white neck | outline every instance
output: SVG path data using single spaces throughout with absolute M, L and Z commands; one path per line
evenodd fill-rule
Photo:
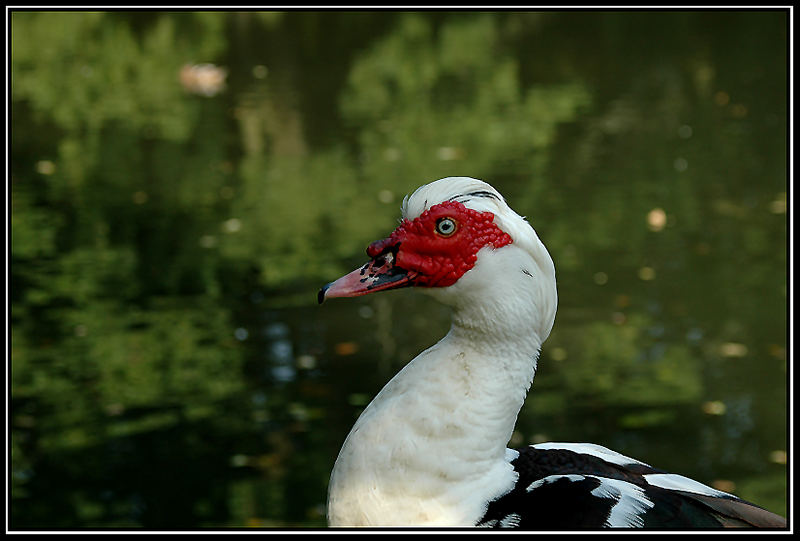
M 438 343 L 416 357 L 387 384 L 359 417 L 337 458 L 329 489 L 328 514 L 330 526 L 373 526 L 410 525 L 471 526 L 485 514 L 487 499 L 502 495 L 513 487 L 516 477 L 505 448 L 534 375 L 539 348 L 549 332 L 555 308 L 555 282 L 553 273 L 540 270 L 526 252 L 513 245 L 479 255 L 477 264 L 452 287 L 428 291 L 455 308 L 450 332 Z

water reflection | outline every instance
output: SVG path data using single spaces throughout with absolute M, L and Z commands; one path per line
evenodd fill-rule
M 448 311 L 410 289 L 316 306 L 316 288 L 362 262 L 364 246 L 394 229 L 403 195 L 435 178 L 461 173 L 490 180 L 535 227 L 556 261 L 561 307 L 512 442 L 519 445 L 547 440 L 592 441 L 739 494 L 779 513 L 786 513 L 786 13 L 780 12 L 393 13 L 373 12 L 274 13 L 38 12 L 12 13 L 11 273 L 11 525 L 15 528 L 149 527 L 154 528 L 323 526 L 327 478 L 342 441 L 359 412 L 392 374 L 448 330 Z

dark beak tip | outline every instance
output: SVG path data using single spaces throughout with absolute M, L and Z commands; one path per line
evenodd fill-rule
M 322 305 L 325 300 L 325 294 L 331 285 L 331 283 L 328 283 L 319 290 L 318 295 L 318 303 Z

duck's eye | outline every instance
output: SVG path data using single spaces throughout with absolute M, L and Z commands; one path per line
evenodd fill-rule
M 457 228 L 457 224 L 453 219 L 449 218 L 441 218 L 437 220 L 435 230 L 439 235 L 444 237 L 448 237 L 454 234 Z

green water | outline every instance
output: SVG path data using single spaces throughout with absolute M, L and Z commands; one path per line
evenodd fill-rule
M 340 445 L 361 409 L 402 365 L 447 332 L 448 311 L 411 289 L 316 305 L 317 288 L 364 262 L 366 245 L 393 230 L 404 194 L 442 176 L 465 175 L 488 180 L 533 224 L 557 264 L 560 310 L 511 445 L 542 441 L 590 441 L 738 494 L 785 516 L 787 468 L 787 12 L 472 12 L 125 13 L 120 12 L 13 12 L 11 19 L 10 174 L 10 526 L 14 529 L 288 527 L 324 527 L 327 479 Z

